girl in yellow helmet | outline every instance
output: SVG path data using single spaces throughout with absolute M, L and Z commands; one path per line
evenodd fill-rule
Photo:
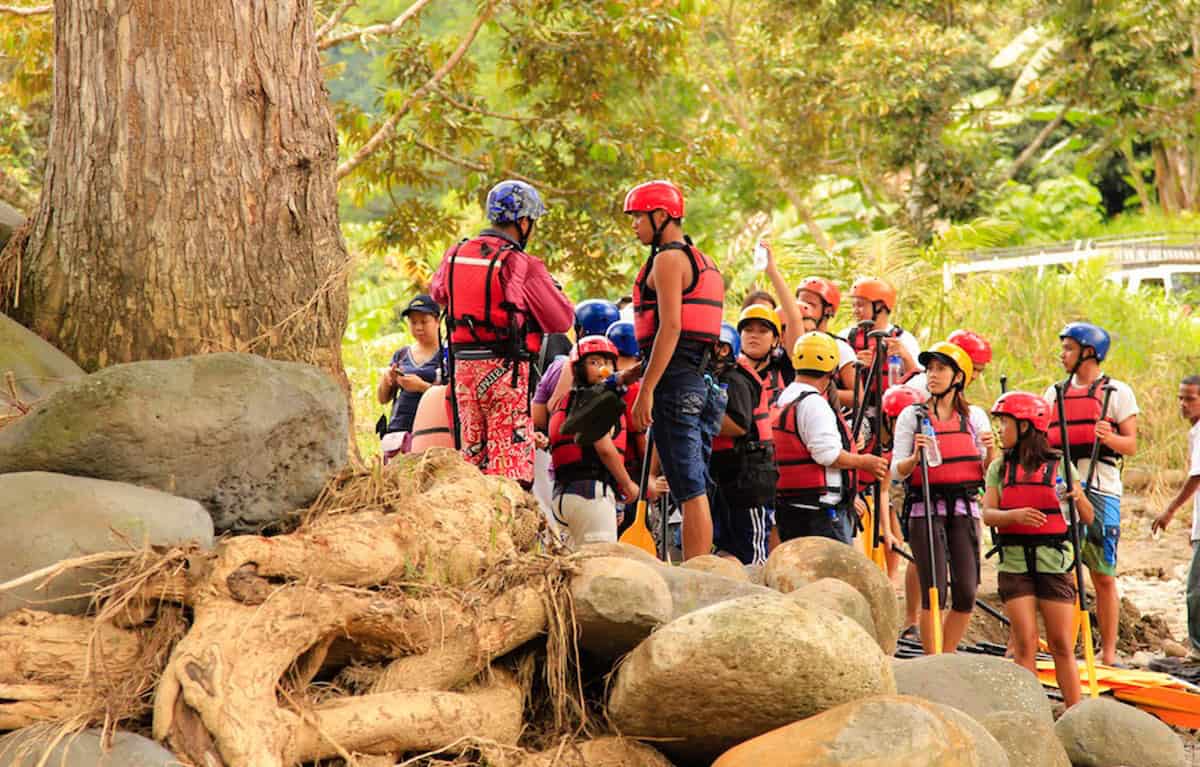
M 991 440 L 991 430 L 987 418 L 972 410 L 963 392 L 973 373 L 972 360 L 960 346 L 941 341 L 919 355 L 919 363 L 925 367 L 930 401 L 922 405 L 910 405 L 896 420 L 892 469 L 894 478 L 907 481 L 903 515 L 908 520 L 909 538 L 922 590 L 921 639 L 927 653 L 933 652 L 935 631 L 930 592 L 936 582 L 938 604 L 944 603 L 948 568 L 953 602 L 942 623 L 943 652 L 954 652 L 969 623 L 979 581 L 980 497 Z M 920 466 L 923 454 L 928 468 L 926 489 L 926 471 Z M 927 508 L 923 498 L 928 494 L 932 508 Z M 934 542 L 931 562 L 930 526 Z

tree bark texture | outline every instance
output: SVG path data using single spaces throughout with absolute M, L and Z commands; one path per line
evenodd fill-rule
M 120 362 L 232 349 L 316 364 L 344 378 L 339 349 L 346 320 L 346 248 L 338 227 L 335 179 L 336 135 L 314 41 L 311 0 L 249 0 L 233 3 L 210 0 L 56 0 L 56 59 L 52 126 L 43 193 L 26 236 L 15 237 L 4 254 L 10 270 L 19 262 L 20 279 L 1 286 L 7 311 L 90 370 Z

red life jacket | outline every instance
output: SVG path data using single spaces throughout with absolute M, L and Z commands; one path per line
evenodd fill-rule
M 506 300 L 501 277 L 502 269 L 507 259 L 524 255 L 516 244 L 498 235 L 482 234 L 474 238 L 462 241 L 448 253 L 447 289 L 448 293 L 447 323 L 451 345 L 463 348 L 490 348 L 499 351 L 503 348 L 507 356 L 538 352 L 541 345 L 541 334 L 532 330 L 526 333 L 525 318 L 515 305 Z M 519 349 L 513 346 L 514 341 L 523 344 Z
M 715 345 L 719 339 L 720 327 L 723 317 L 724 283 L 719 270 L 713 261 L 691 244 L 689 238 L 684 242 L 668 243 L 653 253 L 638 273 L 633 289 L 635 334 L 641 351 L 646 355 L 653 345 L 659 325 L 657 295 L 646 283 L 657 255 L 664 250 L 679 250 L 685 253 L 691 262 L 693 278 L 682 294 L 680 340 L 704 347 Z
M 863 405 L 870 407 L 878 407 L 881 401 L 883 393 L 887 388 L 887 362 L 886 358 L 878 362 L 879 366 L 879 374 L 873 381 L 869 389 L 864 389 L 863 396 Z M 868 350 L 874 351 L 875 342 L 867 333 L 863 333 L 857 325 L 849 329 L 846 340 L 856 353 L 861 351 Z M 905 332 L 899 326 L 893 325 L 888 332 L 888 337 L 897 338 Z M 873 368 L 869 367 L 863 370 L 863 385 L 866 386 L 866 375 Z M 906 381 L 918 371 L 913 370 L 905 380 Z M 876 364 L 873 355 L 871 364 Z M 883 352 L 886 356 L 886 344 Z
M 742 357 L 738 357 L 737 366 L 730 374 L 735 375 L 742 374 L 749 378 L 759 392 L 759 398 L 752 415 L 752 425 L 744 437 L 718 436 L 713 439 L 712 449 L 714 453 L 732 450 L 737 439 L 748 439 L 759 442 L 767 442 L 772 440 L 772 429 L 770 417 L 771 392 L 750 362 Z
M 976 492 L 984 485 L 984 470 L 968 417 L 960 414 L 945 421 L 930 417 L 936 436 L 943 463 L 928 469 L 931 488 L 950 486 Z M 918 488 L 923 484 L 922 472 L 918 469 L 910 475 L 909 482 L 911 486 Z
M 636 480 L 640 480 L 643 456 L 638 444 L 637 438 L 645 432 L 635 432 L 632 427 L 633 421 L 633 409 L 641 385 L 641 381 L 635 381 L 628 386 L 623 398 L 625 402 L 625 419 L 622 433 L 625 437 L 624 463 L 629 474 Z
M 1061 511 L 1061 506 L 1054 488 L 1058 474 L 1059 458 L 1047 460 L 1043 466 L 1033 472 L 1027 472 L 1014 460 L 1006 459 L 1001 468 L 1002 480 L 999 503 L 999 508 L 1004 510 L 1028 507 L 1035 508 L 1046 515 L 1046 522 L 1040 527 L 1018 524 L 998 528 L 995 532 L 994 539 L 999 546 L 1016 545 L 1030 546 L 1043 545 L 1060 545 L 1068 538 L 1069 526 Z
M 1068 386 L 1063 395 L 1070 458 L 1073 463 L 1090 457 L 1095 435 L 1095 427 L 1100 418 L 1103 403 L 1101 389 L 1109 380 L 1107 376 L 1102 376 L 1085 388 Z M 1057 406 L 1052 403 L 1049 436 L 1050 446 L 1063 450 Z M 1121 455 L 1101 443 L 1098 460 L 1115 467 Z M 1116 429 L 1117 423 L 1109 417 L 1108 422 Z
M 808 396 L 819 394 L 815 391 L 805 391 L 795 400 L 778 410 L 772 421 L 776 460 L 779 470 L 777 494 L 780 499 L 797 501 L 805 505 L 817 506 L 821 495 L 836 490 L 827 486 L 826 467 L 816 462 L 798 434 L 798 406 Z M 849 439 L 849 428 L 839 412 L 835 409 L 843 451 L 856 452 Z M 848 491 L 852 489 L 848 471 L 842 471 L 842 485 L 837 490 L 841 493 L 843 501 L 849 497 Z
M 615 479 L 609 472 L 592 445 L 581 446 L 574 441 L 574 435 L 562 435 L 562 425 L 566 419 L 574 394 L 552 414 L 549 424 L 549 436 L 551 451 L 551 457 L 556 483 L 564 483 L 583 480 L 602 481 L 615 487 Z M 626 423 L 623 415 L 617 431 L 612 437 L 614 445 L 624 461 L 626 446 Z

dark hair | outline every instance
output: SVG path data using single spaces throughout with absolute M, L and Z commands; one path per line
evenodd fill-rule
M 764 301 L 768 301 L 773 309 L 778 309 L 778 304 L 775 298 L 768 292 L 760 290 L 755 290 L 748 294 L 742 302 L 742 310 L 750 306 Z
M 1013 448 L 1005 451 L 1005 461 L 1015 459 L 1020 467 L 1027 473 L 1034 472 L 1050 460 L 1059 460 L 1062 456 L 1061 451 L 1051 448 L 1047 434 L 1034 428 L 1027 422 L 1016 420 L 1018 431 L 1018 438 Z M 1024 434 L 1020 432 L 1023 423 L 1025 427 Z
M 1200 387 L 1200 375 L 1194 375 L 1190 375 L 1182 379 L 1181 385 L 1190 386 L 1196 386 Z

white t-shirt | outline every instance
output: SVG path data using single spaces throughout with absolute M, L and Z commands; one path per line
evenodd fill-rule
M 917 418 L 918 406 L 910 404 L 897 418 L 894 433 L 891 476 L 894 481 L 904 479 L 898 472 L 897 466 L 899 462 L 912 456 L 915 433 L 918 425 Z M 973 434 L 975 443 L 982 461 L 987 457 L 987 449 L 979 436 L 983 433 L 992 431 L 989 415 L 979 406 L 971 405 L 969 409 L 968 422 Z
M 1200 476 L 1200 420 L 1189 429 L 1188 435 L 1189 457 L 1189 476 Z M 1193 509 L 1191 533 L 1191 542 L 1200 541 L 1200 491 L 1193 496 Z
M 831 467 L 843 450 L 837 417 L 829 403 L 816 387 L 797 381 L 788 385 L 781 394 L 777 405 L 781 408 L 796 400 L 805 392 L 814 392 L 817 396 L 807 396 L 796 407 L 797 432 L 800 439 L 808 449 L 814 461 L 826 468 L 826 487 L 838 490 L 838 492 L 829 492 L 821 496 L 821 503 L 832 505 L 837 503 L 841 496 L 840 489 L 842 484 L 841 469 Z
M 836 337 L 835 340 L 837 344 L 839 352 L 839 362 L 838 369 L 839 371 L 847 365 L 854 363 L 857 358 L 854 350 L 842 337 Z
M 1126 384 L 1111 378 L 1108 383 L 1114 387 L 1107 415 L 1108 419 L 1120 424 L 1129 418 L 1138 415 L 1140 411 L 1133 390 Z M 1124 492 L 1119 468 L 1100 461 L 1097 467 L 1092 490 L 1119 498 Z M 1051 404 L 1052 414 L 1057 414 L 1056 389 L 1051 384 L 1044 393 L 1044 399 Z M 1082 458 L 1076 464 L 1077 473 L 1083 481 L 1087 479 L 1090 459 Z M 1082 386 L 1078 380 L 1073 378 L 1071 382 L 1071 388 Z M 1103 391 L 1098 389 L 1097 394 L 1103 399 Z

